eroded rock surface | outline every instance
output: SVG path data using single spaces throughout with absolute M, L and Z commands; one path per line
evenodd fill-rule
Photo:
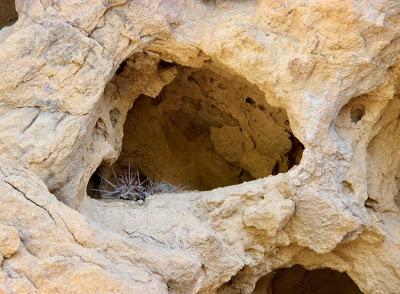
M 276 293 L 285 282 L 284 268 L 302 267 L 308 271 L 332 272 L 331 279 L 346 279 L 346 288 L 365 293 L 397 293 L 400 288 L 400 217 L 399 213 L 400 165 L 399 142 L 400 88 L 400 3 L 396 1 L 184 1 L 18 0 L 15 6 L 18 12 L 17 23 L 0 29 L 0 265 L 0 293 L 208 293 Z M 111 177 L 110 165 L 120 174 L 130 164 L 154 180 L 168 180 L 187 189 L 183 193 L 152 195 L 142 206 L 133 201 L 93 199 L 88 196 L 96 175 Z M 319 284 L 301 276 L 302 290 Z M 8 11 L 0 17 L 0 28 L 9 15 Z M 325 275 L 310 275 L 323 280 Z
M 288 118 L 282 109 L 272 107 L 266 103 L 262 92 L 237 77 L 224 78 L 217 74 L 218 69 L 204 69 L 192 70 L 171 65 L 163 69 L 177 72 L 172 82 L 166 86 L 155 99 L 145 96 L 138 97 L 128 113 L 124 128 L 124 136 L 121 154 L 116 164 L 119 169 L 127 169 L 128 163 L 141 169 L 146 175 L 158 180 L 164 180 L 193 189 L 205 190 L 234 184 L 286 171 L 300 161 L 302 150 L 301 144 L 297 142 L 291 133 Z M 125 68 L 125 84 L 133 74 Z

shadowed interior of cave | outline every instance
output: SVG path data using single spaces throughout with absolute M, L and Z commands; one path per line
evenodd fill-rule
M 328 268 L 312 270 L 307 270 L 298 264 L 290 268 L 277 270 L 273 276 L 269 275 L 262 277 L 257 283 L 253 294 L 363 294 L 360 290 L 348 275 Z
M 266 102 L 264 93 L 244 79 L 236 76 L 222 76 L 211 68 L 196 69 L 177 66 L 178 72 L 172 82 L 165 86 L 155 99 L 141 94 L 134 102 L 128 113 L 124 124 L 122 149 L 119 159 L 112 166 L 119 175 L 131 165 L 133 170 L 138 169 L 144 178 L 148 177 L 155 181 L 164 181 L 192 190 L 206 190 L 240 183 L 288 171 L 293 166 L 299 164 L 304 147 L 292 133 L 286 113 L 283 109 L 273 107 Z M 92 178 L 89 186 L 94 187 L 100 180 L 96 173 L 110 174 L 108 167 L 101 166 Z
M 0 29 L 4 27 L 4 26 L 8 26 L 17 21 L 18 15 L 15 8 L 15 0 L 1 0 L 0 3 Z

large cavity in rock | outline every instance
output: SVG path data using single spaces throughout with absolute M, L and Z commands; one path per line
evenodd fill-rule
M 279 269 L 273 276 L 268 275 L 260 279 L 257 284 L 253 294 L 292 294 L 296 293 L 303 294 L 360 294 L 362 293 L 357 286 L 346 273 L 342 273 L 328 268 L 313 270 L 307 270 L 301 266 L 297 265 L 287 269 Z
M 15 8 L 15 1 L 13 0 L 1 0 L 0 5 L 0 29 L 5 26 L 11 25 L 12 24 L 17 20 L 18 16 L 18 15 Z
M 213 188 L 231 185 L 288 171 L 291 167 L 299 163 L 304 146 L 292 135 L 287 115 L 283 109 L 273 107 L 266 102 L 265 94 L 244 79 L 231 74 L 220 75 L 220 69 L 211 66 L 198 69 L 185 67 L 161 61 L 158 65 L 158 71 L 164 72 L 168 69 L 174 73 L 170 81 L 154 98 L 144 94 L 123 98 L 132 101 L 123 128 L 122 150 L 118 159 L 112 166 L 118 175 L 129 167 L 133 170 L 139 169 L 141 174 L 155 181 L 165 181 L 194 190 L 208 190 Z M 124 88 L 131 82 L 135 83 L 128 62 L 118 69 L 114 80 L 125 79 Z M 115 108 L 110 111 L 110 120 L 113 125 L 118 125 L 117 120 L 125 110 Z M 110 177 L 110 170 L 104 165 L 96 172 Z M 92 186 L 96 179 L 96 174 L 92 180 Z

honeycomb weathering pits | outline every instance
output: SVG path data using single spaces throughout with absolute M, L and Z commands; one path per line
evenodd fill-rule
M 17 1 L 18 21 L 0 30 L 0 208 L 0 222 L 6 230 L 0 248 L 11 248 L 10 253 L 0 255 L 0 292 L 39 293 L 250 293 L 264 281 L 264 288 L 273 287 L 273 272 L 298 265 L 307 270 L 329 269 L 352 281 L 362 293 L 397 293 L 400 287 L 399 224 L 398 192 L 399 188 L 398 123 L 400 28 L 400 4 L 396 1 L 290 1 L 135 1 L 53 1 Z M 172 181 L 181 181 L 203 191 L 150 196 L 142 207 L 131 201 L 101 201 L 87 197 L 87 183 L 100 165 L 122 167 L 131 160 L 152 177 L 167 177 Z M 181 144 L 190 146 L 189 158 L 182 155 Z M 201 162 L 196 155 L 208 159 Z M 206 173 L 201 182 L 195 180 Z

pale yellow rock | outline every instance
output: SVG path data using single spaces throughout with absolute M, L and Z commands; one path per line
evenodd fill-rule
M 342 0 L 330 1 L 210 1 L 44 0 L 16 1 L 17 22 L 12 2 L 7 0 L 0 24 L 0 293 L 203 293 L 272 293 L 280 269 L 300 265 L 309 270 L 327 268 L 346 273 L 354 287 L 367 294 L 398 294 L 400 287 L 400 115 L 400 5 L 398 0 L 365 1 Z M 92 189 L 101 186 L 99 175 L 112 179 L 111 164 L 120 175 L 130 163 L 151 178 L 185 186 L 182 192 L 149 196 L 142 206 L 133 201 L 95 199 Z
M 11 226 L 0 225 L 0 253 L 6 258 L 11 256 L 17 252 L 20 246 L 20 240 L 19 235 L 17 229 Z
M 245 209 L 243 217 L 244 224 L 247 226 L 252 226 L 258 229 L 266 231 L 266 236 L 273 237 L 285 226 L 287 222 L 294 212 L 295 206 L 294 202 L 290 200 L 286 200 L 280 197 L 271 197 L 268 195 L 269 198 L 258 202 L 258 203 L 249 207 Z

